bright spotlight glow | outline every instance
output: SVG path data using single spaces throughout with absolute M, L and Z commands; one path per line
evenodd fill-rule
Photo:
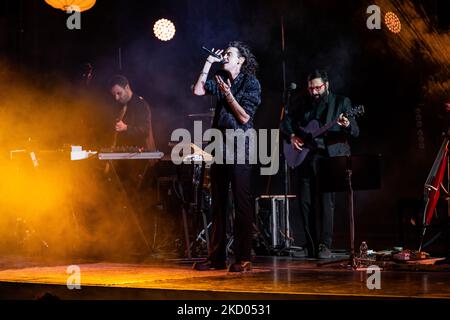
M 401 23 L 399 19 L 395 13 L 391 12 L 387 12 L 385 15 L 385 21 L 386 25 L 391 32 L 395 33 L 399 33 L 401 30 Z
M 170 20 L 166 19 L 160 19 L 154 24 L 153 29 L 155 35 L 158 39 L 162 41 L 166 41 L 171 40 L 174 36 L 176 31 L 175 26 Z

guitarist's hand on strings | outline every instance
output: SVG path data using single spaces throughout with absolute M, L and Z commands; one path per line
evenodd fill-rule
M 291 137 L 291 144 L 293 148 L 301 151 L 304 144 L 304 142 L 298 137 L 294 135 L 292 136 Z
M 127 129 L 127 124 L 126 124 L 121 120 L 117 122 L 116 121 L 115 130 L 118 132 L 126 131 Z
M 350 126 L 350 122 L 348 118 L 344 116 L 343 112 L 342 114 L 340 114 L 339 118 L 337 123 L 339 124 L 337 125 L 343 126 L 341 127 L 348 128 Z

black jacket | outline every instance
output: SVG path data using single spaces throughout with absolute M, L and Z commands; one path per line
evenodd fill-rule
M 290 142 L 290 137 L 293 133 L 301 138 L 306 136 L 300 127 L 306 127 L 311 120 L 317 119 L 322 126 L 338 117 L 342 113 L 350 111 L 352 106 L 349 98 L 330 93 L 326 99 L 326 107 L 321 116 L 316 115 L 316 107 L 311 101 L 310 97 L 300 96 L 294 97 L 287 110 L 281 125 L 281 130 L 285 139 Z M 319 144 L 321 147 L 325 148 L 329 156 L 343 156 L 351 154 L 350 146 L 348 142 L 350 136 L 355 137 L 359 136 L 359 127 L 354 117 L 349 117 L 350 125 L 347 129 L 336 124 L 325 133 Z

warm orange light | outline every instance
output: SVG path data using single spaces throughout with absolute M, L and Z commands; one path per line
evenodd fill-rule
M 72 9 L 74 11 L 78 11 L 78 7 L 80 12 L 86 11 L 94 6 L 96 2 L 96 0 L 45 0 L 46 3 L 57 9 L 62 9 L 60 10 L 67 11 L 68 9 Z
M 391 32 L 395 33 L 399 33 L 401 30 L 401 23 L 399 19 L 395 13 L 391 12 L 387 12 L 385 15 L 385 21 L 386 25 Z
M 175 26 L 170 20 L 166 19 L 160 19 L 154 24 L 153 29 L 155 35 L 159 40 L 166 41 L 171 40 L 174 36 L 176 31 Z

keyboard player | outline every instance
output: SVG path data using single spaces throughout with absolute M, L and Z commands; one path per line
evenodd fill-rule
M 151 111 L 148 103 L 141 97 L 134 93 L 127 78 L 122 75 L 114 75 L 109 82 L 109 89 L 112 96 L 119 106 L 119 111 L 114 126 L 114 130 L 112 146 L 112 151 L 119 149 L 124 151 L 128 147 L 137 150 L 155 152 L 156 148 L 153 133 Z M 134 160 L 120 160 L 114 161 L 114 168 L 125 189 L 129 195 L 132 195 L 142 187 L 144 180 L 148 178 L 150 168 L 155 160 Z
M 109 83 L 109 88 L 113 97 L 120 107 L 120 111 L 116 120 L 113 147 L 122 146 L 127 146 L 138 147 L 150 151 L 156 151 L 152 128 L 151 111 L 147 102 L 141 97 L 135 94 L 132 90 L 129 82 L 127 78 L 121 75 L 117 75 L 112 77 Z

